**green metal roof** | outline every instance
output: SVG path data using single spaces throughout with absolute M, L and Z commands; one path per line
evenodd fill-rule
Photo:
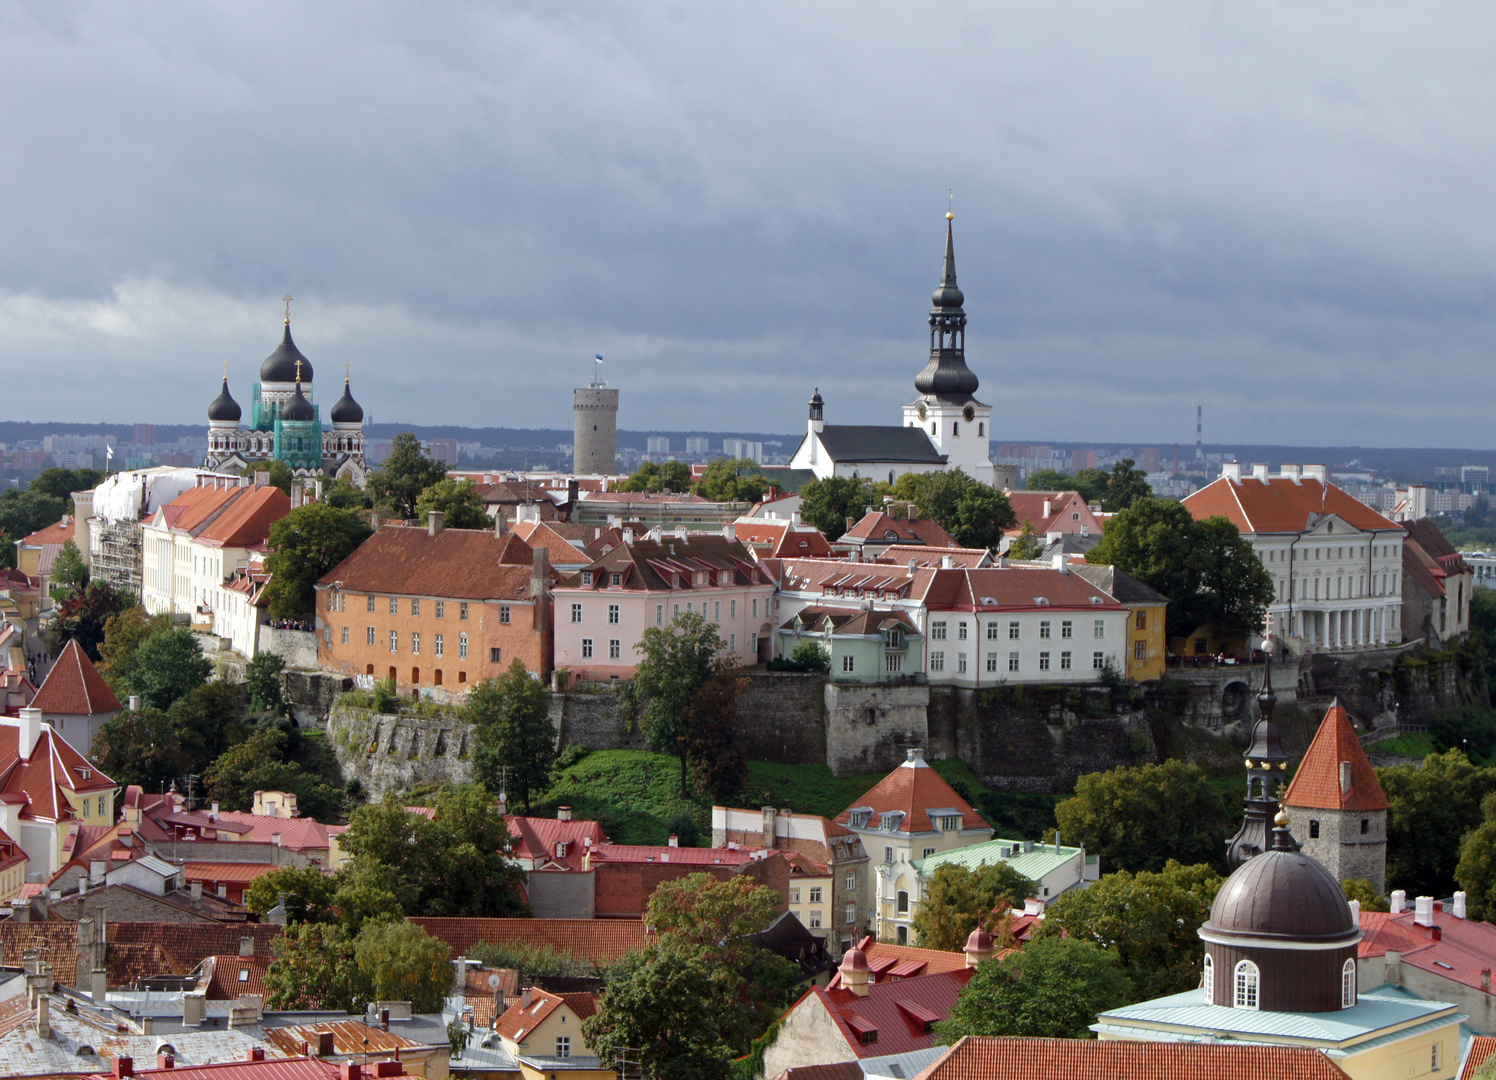
M 1026 877 L 1037 882 L 1059 869 L 1068 861 L 1081 854 L 1083 848 L 1062 846 L 1035 844 L 1032 852 L 1023 852 L 1024 841 L 995 839 L 989 841 L 940 853 L 910 862 L 917 873 L 924 877 L 931 876 L 941 865 L 959 865 L 971 870 L 1004 862 Z M 1004 857 L 1002 850 L 1016 848 L 1019 854 Z
M 1431 1027 L 1465 1021 L 1450 1003 L 1410 999 L 1401 995 L 1362 994 L 1353 1008 L 1321 1013 L 1259 1011 L 1204 1004 L 1201 988 L 1113 1010 L 1101 1015 L 1091 1030 L 1145 1038 L 1151 1041 L 1174 1041 L 1199 1037 L 1196 1033 L 1147 1030 L 1140 1036 L 1137 1024 L 1155 1024 L 1197 1029 L 1198 1033 L 1237 1034 L 1250 1042 L 1284 1038 L 1306 1040 L 1342 1045 L 1351 1043 L 1344 1049 L 1358 1051 L 1379 1039 L 1405 1038 L 1408 1032 L 1378 1035 L 1387 1029 L 1426 1017 Z

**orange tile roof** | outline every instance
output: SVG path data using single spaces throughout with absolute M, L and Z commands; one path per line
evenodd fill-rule
M 1346 1080 L 1347 1074 L 1319 1050 L 1307 1047 L 1159 1042 L 1137 1042 L 1039 1038 L 966 1036 L 920 1074 L 915 1080 L 1073 1080 L 1077 1077 L 1103 1077 L 1107 1080 L 1263 1080 Z
M 958 970 L 940 972 L 870 984 L 867 996 L 860 996 L 849 990 L 813 988 L 809 993 L 819 998 L 852 1052 L 860 1058 L 902 1053 L 935 1045 L 937 1035 L 926 1029 L 927 1019 L 946 1020 L 959 994 L 975 972 L 964 966 Z M 861 1032 L 874 1029 L 877 1033 L 876 1042 L 862 1043 Z
M 237 955 L 243 936 L 254 939 L 254 956 L 273 957 L 273 944 L 285 928 L 276 925 L 255 923 L 110 922 L 106 925 L 109 944 L 122 943 L 161 946 L 189 970 L 213 955 Z M 76 925 L 72 929 L 76 938 Z
M 1496 1049 L 1496 1037 L 1484 1035 L 1478 1035 L 1472 1038 L 1461 1075 L 1461 1080 L 1470 1080 Z
M 733 527 L 738 540 L 756 547 L 768 547 L 764 557 L 786 558 L 790 557 L 809 558 L 833 557 L 832 549 L 822 533 L 810 526 L 794 526 L 791 522 L 751 519 L 737 521 Z
M 1332 704 L 1298 768 L 1285 796 L 1287 805 L 1296 807 L 1356 811 L 1387 810 L 1390 804 L 1350 722 L 1348 714 L 1336 698 Z M 1349 790 L 1341 791 L 1340 762 L 1350 762 L 1351 784 Z
M 905 964 L 920 965 L 910 974 L 930 974 L 964 969 L 967 965 L 967 958 L 964 952 L 949 952 L 877 941 L 869 934 L 858 942 L 856 947 L 863 952 L 876 981 L 894 968 Z M 841 986 L 839 970 L 832 977 L 826 988 L 835 989 Z
M 538 989 L 532 990 L 530 1004 L 525 1007 L 519 999 L 507 1009 L 495 1023 L 495 1031 L 502 1037 L 518 1043 L 525 1032 L 532 1031 L 552 1013 L 565 1005 L 580 1021 L 596 1014 L 596 1001 L 590 993 L 554 993 Z
M 542 546 L 548 551 L 552 565 L 581 565 L 591 561 L 590 556 L 581 548 L 572 543 L 547 522 L 527 521 L 517 523 L 511 531 L 533 549 Z
M 1007 493 L 1017 519 L 1015 526 L 1007 531 L 1011 535 L 1018 535 L 1025 522 L 1030 523 L 1034 533 L 1041 537 L 1063 520 L 1066 513 L 1083 513 L 1083 520 L 1088 522 L 1095 519 L 1079 492 L 1056 492 L 1024 491 Z M 1045 503 L 1049 504 L 1049 515 L 1044 514 Z
M 193 533 L 210 521 L 241 493 L 250 489 L 242 486 L 220 487 L 208 485 L 190 489 L 160 508 L 157 516 L 169 528 Z
M 74 640 L 69 640 L 32 702 L 32 706 L 50 714 L 86 716 L 117 712 L 122 708 L 120 701 L 92 662 Z
M 291 509 L 289 496 L 277 486 L 268 486 L 237 489 L 241 492 L 217 517 L 197 534 L 197 540 L 210 546 L 229 547 L 248 547 L 266 541 L 271 525 L 287 515 Z
M 0 796 L 27 804 L 19 816 L 28 820 L 69 821 L 72 813 L 70 804 L 63 792 L 89 793 L 110 791 L 116 786 L 111 779 L 98 770 L 49 726 L 43 723 L 40 736 L 27 761 L 19 758 L 19 727 L 0 725 Z
M 903 519 L 896 519 L 880 511 L 870 511 L 841 536 L 840 543 L 864 542 L 873 544 L 892 543 L 954 548 L 959 546 L 948 532 L 930 518 L 916 518 L 913 522 Z
M 30 534 L 20 541 L 21 546 L 36 547 L 51 544 L 60 545 L 74 538 L 74 526 L 71 521 L 65 520 L 51 524 Z
M 426 527 L 385 525 L 318 582 L 325 586 L 341 581 L 343 589 L 358 593 L 376 593 L 470 599 L 529 599 L 532 550 L 513 532 L 497 538 L 490 530 L 445 529 L 431 537 Z
M 335 1056 L 349 1056 L 371 1054 L 384 1055 L 396 1050 L 419 1047 L 421 1043 L 394 1032 L 356 1020 L 341 1020 L 270 1028 L 265 1029 L 265 1037 L 284 1053 L 300 1055 L 303 1043 L 310 1043 L 312 1050 L 316 1049 L 319 1034 L 333 1034 L 333 1052 Z M 364 1074 L 367 1078 L 375 1071 L 369 1067 Z
M 544 945 L 588 959 L 615 961 L 631 950 L 645 946 L 652 939 L 641 920 L 612 919 L 608 920 L 576 919 L 517 918 L 507 919 L 417 917 L 410 920 L 430 934 L 448 944 L 456 955 L 464 955 L 478 940 L 499 944 L 518 943 Z
M 217 1001 L 232 1000 L 241 994 L 265 995 L 264 978 L 272 958 L 266 956 L 244 957 L 234 953 L 212 957 L 214 964 L 212 977 L 207 988 L 207 999 Z
M 1181 501 L 1197 520 L 1217 515 L 1228 518 L 1244 533 L 1292 533 L 1304 531 L 1324 513 L 1336 515 L 1355 528 L 1368 531 L 1394 531 L 1400 527 L 1335 485 L 1308 478 L 1299 483 L 1287 478 L 1270 478 L 1267 482 L 1247 477 L 1238 482 L 1222 477 Z
M 869 826 L 876 828 L 881 814 L 900 811 L 905 816 L 896 824 L 900 832 L 932 832 L 936 830 L 928 814 L 929 810 L 949 810 L 962 816 L 962 829 L 990 829 L 988 823 L 932 768 L 922 758 L 916 757 L 901 764 L 838 816 L 835 822 L 846 825 L 849 821 L 852 809 L 872 807 L 873 813 Z

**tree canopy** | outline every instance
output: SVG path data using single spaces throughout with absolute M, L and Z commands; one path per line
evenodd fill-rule
M 801 487 L 798 493 L 801 500 L 801 518 L 833 541 L 839 539 L 847 529 L 847 518 L 855 521 L 863 516 L 876 500 L 869 480 L 834 476 L 809 481 Z
M 1138 1001 L 1185 991 L 1199 984 L 1203 951 L 1197 932 L 1209 915 L 1210 907 L 1224 879 L 1209 865 L 1184 866 L 1170 859 L 1161 871 L 1133 874 L 1123 871 L 1105 874 L 1088 889 L 1067 892 L 1047 906 L 1040 937 L 1063 936 L 1090 942 L 1115 953 L 1134 984 Z
M 893 491 L 895 498 L 912 502 L 923 516 L 933 519 L 963 547 L 996 549 L 1005 531 L 1016 523 L 1016 516 L 1006 495 L 989 485 L 972 478 L 959 469 L 927 473 L 906 473 L 899 477 Z
M 371 534 L 369 527 L 357 514 L 321 503 L 309 503 L 292 511 L 271 526 L 268 541 L 271 552 L 265 560 L 266 570 L 273 575 L 266 589 L 271 617 L 296 618 L 313 612 L 316 604 L 315 583 L 361 545 Z
M 1009 909 L 1022 905 L 1025 899 L 1035 895 L 1036 884 L 1003 861 L 974 869 L 952 863 L 939 866 L 931 878 L 913 919 L 913 925 L 920 947 L 946 951 L 961 951 L 972 931 L 979 926 L 990 934 L 998 932 Z
M 692 720 L 700 718 L 689 709 L 695 696 L 717 673 L 724 645 L 715 625 L 708 622 L 702 614 L 690 610 L 674 617 L 669 625 L 647 627 L 635 649 L 641 654 L 634 678 L 625 684 L 620 694 L 628 708 L 640 714 L 641 727 L 650 742 L 664 752 L 675 754 L 680 760 L 682 796 L 690 797 L 687 782 L 687 754 L 683 741 L 691 730 Z
M 950 1044 L 965 1036 L 1010 1036 L 1077 1039 L 1092 1037 L 1089 1028 L 1098 1014 L 1133 1001 L 1133 984 L 1116 953 L 1088 940 L 1059 937 L 1040 937 L 1002 959 L 985 960 L 959 995 L 948 1020 L 935 1025 L 941 1044 Z
M 1422 763 L 1377 768 L 1377 776 L 1389 801 L 1387 832 L 1387 886 L 1404 889 L 1411 895 L 1448 896 L 1453 890 L 1461 857 L 1461 844 L 1466 834 L 1483 826 L 1482 802 L 1496 790 L 1496 768 L 1473 765 L 1460 748 L 1428 755 Z M 1467 873 L 1473 873 L 1476 863 L 1467 863 Z
M 441 462 L 428 457 L 422 452 L 418 438 L 410 432 L 401 432 L 393 438 L 391 453 L 380 469 L 369 475 L 368 486 L 377 499 L 400 519 L 411 519 L 417 516 L 416 504 L 426 489 L 446 478 L 446 465 Z
M 1230 521 L 1219 516 L 1196 521 L 1187 508 L 1173 500 L 1146 496 L 1111 518 L 1100 542 L 1085 555 L 1089 563 L 1111 564 L 1170 598 L 1166 618 L 1169 636 L 1179 636 L 1202 624 L 1213 623 L 1225 634 L 1245 634 L 1263 627 L 1267 606 L 1276 595 L 1273 580 L 1250 545 Z
M 52 622 L 43 635 L 49 650 L 54 656 L 58 655 L 69 640 L 75 640 L 91 660 L 98 661 L 107 623 L 112 617 L 135 606 L 136 598 L 132 593 L 100 580 L 93 580 L 84 588 L 76 590 L 58 606 Z
M 1092 468 L 1080 470 L 1076 475 L 1052 468 L 1032 471 L 1029 475 L 1025 486 L 1028 491 L 1078 491 L 1088 504 L 1103 503 L 1107 495 L 1109 476 L 1103 470 Z
M 487 513 L 474 483 L 469 477 L 440 479 L 423 490 L 416 503 L 414 516 L 424 522 L 431 512 L 442 512 L 444 527 L 463 529 L 490 529 L 494 521 Z
M 414 1012 L 438 1012 L 453 982 L 449 947 L 414 924 L 403 920 L 371 920 L 354 936 L 337 924 L 306 922 L 289 925 L 274 944 L 275 956 L 266 973 L 267 1006 L 276 1009 L 309 1009 L 361 1012 L 369 1001 L 410 1000 Z
M 104 634 L 99 649 L 101 660 L 100 671 L 119 693 L 124 693 L 134 669 L 139 647 L 148 639 L 158 633 L 172 629 L 171 615 L 151 615 L 141 605 L 134 605 L 110 616 L 104 623 Z
M 1124 767 L 1079 777 L 1074 796 L 1057 804 L 1055 814 L 1062 838 L 1102 857 L 1106 866 L 1135 871 L 1160 870 L 1170 859 L 1223 866 L 1226 838 L 1232 834 L 1235 814 L 1228 798 L 1215 790 L 1202 767 L 1171 758 L 1161 764 Z
M 68 539 L 63 543 L 54 560 L 51 571 L 52 593 L 55 600 L 63 600 L 88 583 L 89 571 L 81 553 L 72 539 Z
M 558 732 L 549 717 L 550 695 L 548 686 L 530 674 L 517 658 L 502 676 L 478 683 L 470 692 L 463 715 L 476 728 L 473 761 L 474 776 L 493 792 L 507 789 L 517 795 L 528 814 L 532 794 L 547 787 Z
M 763 476 L 759 464 L 750 459 L 731 459 L 723 457 L 715 459 L 707 465 L 702 475 L 693 488 L 694 493 L 704 498 L 720 501 L 758 502 L 767 490 L 770 482 Z
M 34 484 L 23 490 L 11 488 L 0 495 L 0 528 L 7 542 L 0 546 L 0 565 L 6 568 L 15 567 L 17 551 L 14 543 L 44 527 L 59 522 L 71 505 L 67 495 L 52 494 Z
M 691 488 L 691 471 L 689 465 L 673 459 L 661 462 L 646 461 L 630 477 L 614 489 L 631 492 L 652 492 L 687 493 Z
M 125 682 L 126 692 L 140 695 L 144 703 L 158 709 L 168 709 L 178 700 L 204 684 L 212 673 L 212 664 L 204 655 L 196 637 L 187 629 L 160 630 L 146 639 L 136 649 L 134 666 Z

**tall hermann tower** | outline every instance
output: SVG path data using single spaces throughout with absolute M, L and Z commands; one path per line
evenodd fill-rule
M 612 474 L 616 472 L 616 422 L 620 391 L 607 386 L 602 370 L 602 357 L 597 355 L 592 382 L 588 387 L 573 389 L 574 435 L 573 473 L 580 475 Z

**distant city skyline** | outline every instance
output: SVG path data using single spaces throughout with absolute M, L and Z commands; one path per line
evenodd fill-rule
M 200 422 L 226 365 L 236 400 L 248 401 L 259 362 L 277 345 L 286 293 L 298 344 L 318 370 L 317 399 L 336 399 L 344 362 L 367 414 L 427 423 L 570 426 L 570 393 L 605 355 L 623 429 L 668 429 L 718 416 L 762 431 L 798 432 L 816 386 L 831 424 L 893 424 L 927 355 L 926 315 L 939 274 L 948 191 L 954 190 L 956 260 L 970 318 L 967 352 L 998 441 L 1032 441 L 1054 426 L 1098 442 L 1192 441 L 1196 405 L 1216 441 L 1496 447 L 1496 312 L 1496 153 L 1496 12 L 1477 6 L 1374 8 L 1338 1 L 1307 8 L 947 4 L 935 9 L 863 4 L 446 6 L 430 11 L 372 0 L 349 35 L 347 12 L 317 6 L 137 8 L 83 0 L 0 13 L 0 85 L 25 104 L 0 120 L 7 149 L 0 255 L 0 336 L 8 380 L 5 419 L 63 403 L 81 421 L 128 415 L 155 424 Z

